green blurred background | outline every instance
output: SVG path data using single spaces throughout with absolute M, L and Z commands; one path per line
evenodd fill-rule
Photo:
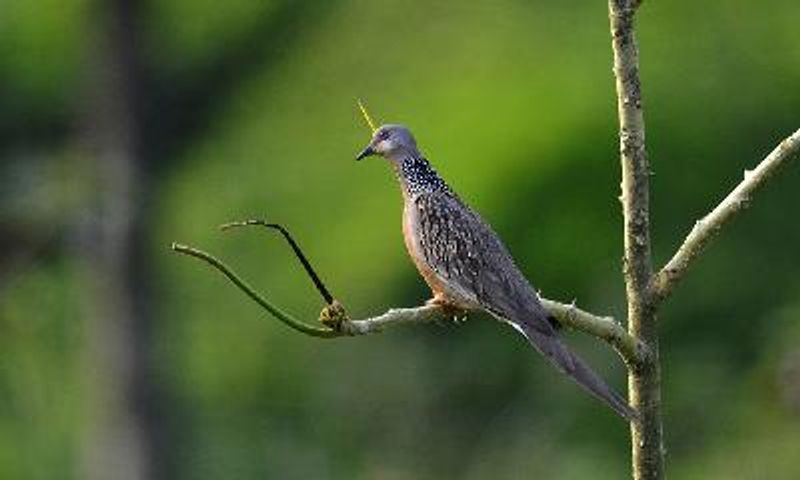
M 370 135 L 356 112 L 355 98 L 364 98 L 379 121 L 407 123 L 438 170 L 500 233 L 524 270 L 546 296 L 624 318 L 616 113 L 605 2 L 485 1 L 472 2 L 177 0 L 4 0 L 0 6 L 0 479 L 140 478 L 409 479 L 625 478 L 629 461 L 627 425 L 545 364 L 514 331 L 478 315 L 462 326 L 434 325 L 396 329 L 375 337 L 321 341 L 288 331 L 201 263 L 170 253 L 169 242 L 182 241 L 216 252 L 284 308 L 313 321 L 322 304 L 281 239 L 261 231 L 218 232 L 218 223 L 261 216 L 289 226 L 337 297 L 357 318 L 423 302 L 429 293 L 404 253 L 400 231 L 400 194 L 384 161 L 352 161 Z M 800 221 L 800 170 L 794 166 L 778 177 L 696 266 L 661 314 L 667 465 L 672 478 L 800 478 Z M 699 2 L 645 2 L 638 21 L 652 182 L 654 262 L 663 265 L 699 216 L 716 204 L 781 138 L 800 126 L 800 4 L 795 0 Z M 625 384 L 624 367 L 607 347 L 581 334 L 567 338 L 620 390 Z

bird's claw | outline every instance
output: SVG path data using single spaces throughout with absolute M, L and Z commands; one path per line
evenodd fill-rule
M 430 306 L 434 306 L 442 309 L 444 317 L 451 320 L 455 323 L 465 322 L 467 318 L 467 310 L 459 307 L 447 301 L 440 297 L 437 296 L 426 301 L 426 305 Z

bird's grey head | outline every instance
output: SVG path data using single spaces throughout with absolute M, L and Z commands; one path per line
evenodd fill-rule
M 382 126 L 375 131 L 369 144 L 358 155 L 355 159 L 359 160 L 372 155 L 380 155 L 388 159 L 400 158 L 408 154 L 414 153 L 417 149 L 415 139 L 409 130 L 401 125 L 390 124 Z

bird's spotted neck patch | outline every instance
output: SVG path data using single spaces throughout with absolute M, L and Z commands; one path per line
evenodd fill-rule
M 439 191 L 446 192 L 450 192 L 449 188 L 445 182 L 432 167 L 428 161 L 421 156 L 415 155 L 409 155 L 402 159 L 398 168 L 398 172 L 402 180 L 403 185 L 409 195 L 415 195 L 421 193 L 435 192 Z

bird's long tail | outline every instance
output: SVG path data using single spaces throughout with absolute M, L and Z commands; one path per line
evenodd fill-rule
M 633 421 L 637 416 L 635 410 L 629 406 L 626 400 L 611 388 L 579 357 L 568 349 L 558 336 L 557 332 L 549 325 L 535 325 L 526 321 L 516 322 L 508 322 L 522 333 L 536 349 L 561 371 L 569 376 L 590 393 L 597 398 L 604 402 L 620 415 L 629 421 Z

